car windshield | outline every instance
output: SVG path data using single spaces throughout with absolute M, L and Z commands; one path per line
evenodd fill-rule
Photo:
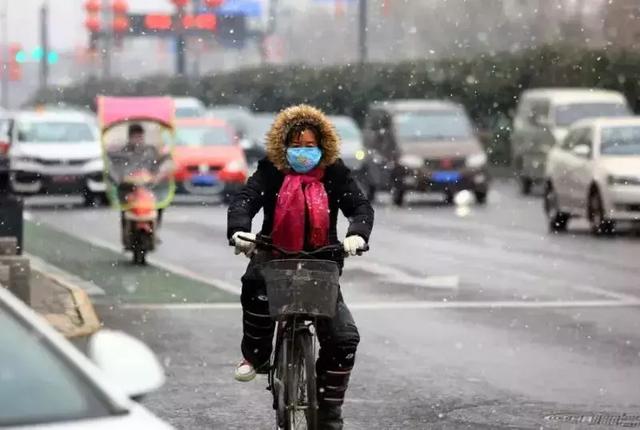
M 233 144 L 232 136 L 227 128 L 219 126 L 182 126 L 177 128 L 176 133 L 176 142 L 178 146 L 228 146 Z
M 438 111 L 406 112 L 397 114 L 393 117 L 393 121 L 399 141 L 406 141 L 440 140 L 445 139 L 470 137 L 472 133 L 471 125 L 466 115 L 461 111 L 448 110 L 446 111 Z
M 337 132 L 341 139 L 341 149 L 344 154 L 362 149 L 362 134 L 355 121 L 350 118 L 334 117 L 330 119 L 335 127 Z
M 619 127 L 610 127 L 602 129 L 601 144 L 600 151 L 602 155 L 609 156 L 640 156 L 640 126 L 621 126 Z
M 68 143 L 92 141 L 96 139 L 96 134 L 94 129 L 86 122 L 39 121 L 20 121 L 18 124 L 18 140 L 22 142 L 45 143 Z
M 601 117 L 624 116 L 629 114 L 629 110 L 624 104 L 616 103 L 573 103 L 560 105 L 555 107 L 555 125 L 562 127 L 567 127 L 577 121 L 588 118 Z
M 258 143 L 263 143 L 270 128 L 275 118 L 274 116 L 262 116 L 258 115 L 253 118 L 249 126 L 249 134 L 252 140 Z
M 202 117 L 205 113 L 205 109 L 198 107 L 190 107 L 184 106 L 186 107 L 176 107 L 175 114 L 177 118 L 193 118 Z
M 34 425 L 38 423 L 95 418 L 112 415 L 109 406 L 99 395 L 97 391 L 67 362 L 57 355 L 40 334 L 23 325 L 9 310 L 0 305 L 0 345 L 3 345 L 0 357 L 0 427 L 9 426 Z

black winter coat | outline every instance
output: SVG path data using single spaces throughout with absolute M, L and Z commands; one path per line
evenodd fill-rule
M 229 239 L 237 232 L 250 232 L 252 227 L 252 219 L 260 210 L 264 209 L 264 219 L 260 234 L 270 236 L 272 231 L 277 197 L 284 180 L 284 174 L 276 168 L 272 162 L 265 158 L 259 162 L 256 172 L 251 176 L 245 186 L 233 199 L 228 210 L 228 224 L 227 235 Z M 326 167 L 325 174 L 322 180 L 328 195 L 330 212 L 330 220 L 329 243 L 334 244 L 339 243 L 337 232 L 337 218 L 339 208 L 350 221 L 347 236 L 354 235 L 359 235 L 368 242 L 372 230 L 374 218 L 374 210 L 351 175 L 350 171 L 339 158 L 337 161 Z

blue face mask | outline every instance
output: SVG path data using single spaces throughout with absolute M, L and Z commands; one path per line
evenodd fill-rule
M 288 148 L 286 154 L 288 163 L 293 170 L 298 173 L 307 173 L 315 168 L 319 163 L 322 157 L 322 151 L 317 147 L 297 147 L 293 148 Z

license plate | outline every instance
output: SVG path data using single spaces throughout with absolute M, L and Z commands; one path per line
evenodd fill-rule
M 78 177 L 77 176 L 69 175 L 65 175 L 61 176 L 56 176 L 52 177 L 52 182 L 62 184 L 72 183 L 77 181 Z
M 194 175 L 191 180 L 191 181 L 194 186 L 213 186 L 217 184 L 218 180 L 217 176 L 212 174 L 201 174 L 197 175 Z
M 456 171 L 440 171 L 432 173 L 432 181 L 440 183 L 447 183 L 458 182 L 461 178 L 461 174 Z

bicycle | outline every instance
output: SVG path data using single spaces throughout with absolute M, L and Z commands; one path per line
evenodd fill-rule
M 272 393 L 278 428 L 286 430 L 317 430 L 317 420 L 318 406 L 315 368 L 317 339 L 315 333 L 316 321 L 321 318 L 330 318 L 334 316 L 338 299 L 340 269 L 335 261 L 313 258 L 322 254 L 345 256 L 342 245 L 329 245 L 310 252 L 292 252 L 278 247 L 260 237 L 254 239 L 239 236 L 240 239 L 257 244 L 257 248 L 266 251 L 274 251 L 282 255 L 286 259 L 276 259 L 263 263 L 261 272 L 265 280 L 271 317 L 277 320 L 275 343 L 268 370 L 268 390 Z M 368 245 L 357 254 L 368 251 Z

